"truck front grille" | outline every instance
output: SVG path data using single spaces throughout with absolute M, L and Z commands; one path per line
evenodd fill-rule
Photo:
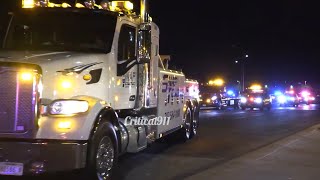
M 26 133 L 27 131 L 31 131 L 35 128 L 35 124 L 37 109 L 36 111 L 37 97 L 37 79 L 34 72 L 30 71 L 25 75 L 21 72 L 15 69 L 11 68 L 5 68 L 1 67 L 0 70 L 0 134 L 9 134 Z

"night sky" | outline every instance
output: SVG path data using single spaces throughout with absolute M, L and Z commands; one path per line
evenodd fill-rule
M 172 54 L 172 63 L 178 68 L 183 70 L 187 76 L 201 80 L 219 76 L 231 81 L 240 80 L 241 73 L 239 64 L 234 64 L 235 60 L 239 60 L 248 54 L 245 67 L 247 80 L 268 82 L 275 81 L 306 81 L 320 84 L 320 35 L 320 21 L 319 6 L 303 0 L 254 1 L 238 0 L 212 1 L 205 0 L 199 1 L 181 0 L 150 0 L 150 11 L 154 21 L 160 26 L 160 54 Z M 1 0 L 4 4 L 0 8 L 2 13 L 8 5 L 21 1 L 9 0 Z

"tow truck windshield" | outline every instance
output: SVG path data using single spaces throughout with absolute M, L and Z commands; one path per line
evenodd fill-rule
M 116 23 L 116 16 L 100 12 L 93 12 L 95 13 L 79 10 L 50 10 L 44 9 L 34 10 L 23 10 L 13 14 L 10 22 L 8 23 L 10 27 L 7 36 L 5 44 L 5 49 L 20 50 L 24 50 L 67 51 L 91 51 L 108 53 L 111 49 Z

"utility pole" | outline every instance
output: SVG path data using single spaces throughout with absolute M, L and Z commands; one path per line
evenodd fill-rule
M 246 54 L 244 59 L 243 57 L 241 60 L 241 64 L 242 78 L 241 77 L 242 81 L 242 91 L 245 91 L 245 67 L 246 59 L 250 56 Z
M 242 60 L 242 69 L 241 67 L 242 71 L 242 91 L 246 90 L 245 89 L 245 62 L 246 61 Z

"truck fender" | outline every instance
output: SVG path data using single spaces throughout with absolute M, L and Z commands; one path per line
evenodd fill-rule
M 105 123 L 107 122 L 112 126 L 108 127 L 112 133 L 114 133 L 115 138 L 116 142 L 115 141 L 117 153 L 118 152 L 119 154 L 119 148 L 117 147 L 121 147 L 121 141 L 117 141 L 120 137 L 120 130 L 119 132 L 120 126 L 116 112 L 110 107 L 104 107 L 97 116 L 93 124 L 90 134 L 89 143 L 91 138 L 92 139 L 97 132 L 101 125 L 107 124 Z

